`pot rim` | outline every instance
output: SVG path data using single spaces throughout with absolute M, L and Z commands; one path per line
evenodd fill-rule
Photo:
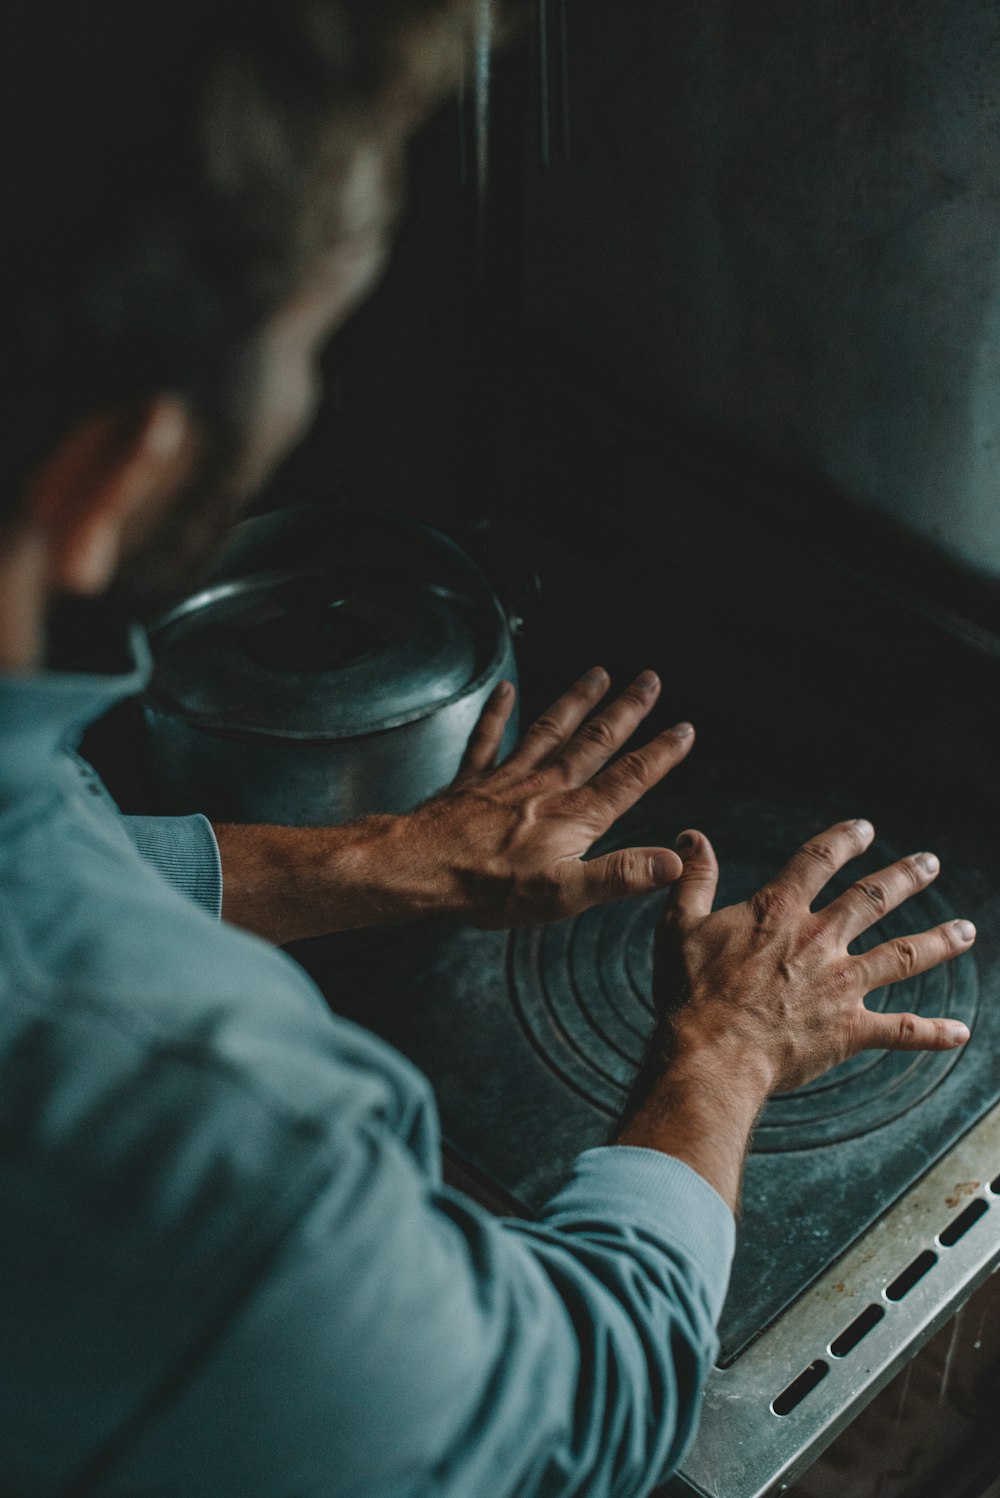
M 352 732 L 323 733 L 307 730 L 281 730 L 228 723 L 215 714 L 198 712 L 181 707 L 167 695 L 157 691 L 154 677 L 142 695 L 143 706 L 160 717 L 168 718 L 199 731 L 230 740 L 277 744 L 288 743 L 324 745 L 358 742 L 432 717 L 480 693 L 482 689 L 508 659 L 513 659 L 509 623 L 500 602 L 483 577 L 484 592 L 481 604 L 489 607 L 497 627 L 495 648 L 486 666 L 460 690 L 450 696 L 410 710 L 392 715 Z

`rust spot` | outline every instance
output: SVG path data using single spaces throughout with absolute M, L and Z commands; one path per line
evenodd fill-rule
M 838 1294 L 842 1294 L 846 1292 L 846 1284 L 843 1280 L 835 1284 L 834 1289 Z
M 977 1181 L 957 1183 L 951 1194 L 945 1198 L 945 1205 L 952 1209 L 958 1206 L 964 1197 L 972 1196 L 979 1188 L 981 1183 Z

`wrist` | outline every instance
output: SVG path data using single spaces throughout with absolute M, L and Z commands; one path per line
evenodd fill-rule
M 674 1062 L 656 1078 L 643 1077 L 639 1080 L 618 1128 L 617 1142 L 627 1142 L 638 1121 L 644 1131 L 669 1130 L 672 1135 L 685 1131 L 701 1136 L 707 1130 L 713 1134 L 748 1135 L 769 1094 L 759 1076 L 740 1075 L 728 1070 L 714 1070 L 706 1061 L 692 1066 Z
M 618 1143 L 655 1149 L 682 1160 L 711 1184 L 735 1212 L 737 1208 L 745 1158 L 751 1131 L 770 1090 L 773 1073 L 763 1058 L 751 1053 L 743 1054 L 730 1037 L 710 1037 L 699 1043 L 687 1036 L 676 1040 L 669 1033 L 656 1037 L 614 1141 Z
M 717 1089 L 741 1108 L 752 1107 L 758 1112 L 775 1087 L 777 1073 L 773 1062 L 759 1046 L 753 1044 L 733 1026 L 721 1029 L 696 1026 L 681 1015 L 672 1025 L 669 1046 L 669 1068 L 671 1073 L 697 1084 Z

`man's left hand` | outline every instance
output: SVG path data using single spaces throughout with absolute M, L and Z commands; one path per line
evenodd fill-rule
M 661 692 L 657 675 L 647 671 L 603 711 L 588 717 L 611 686 L 607 674 L 597 667 L 582 677 L 529 729 L 508 759 L 497 769 L 496 760 L 514 702 L 514 689 L 506 682 L 495 690 L 473 735 L 456 781 L 407 818 L 416 860 L 438 865 L 440 901 L 472 924 L 492 929 L 560 920 L 598 904 L 655 890 L 679 877 L 682 865 L 676 853 L 661 847 L 627 848 L 587 861 L 591 846 L 628 810 L 686 756 L 694 742 L 694 728 L 684 722 L 609 764 L 650 712 Z
M 497 756 L 515 700 L 511 684 L 500 684 L 485 707 L 454 783 L 411 813 L 401 816 L 374 816 L 337 828 L 216 827 L 223 867 L 223 917 L 278 942 L 430 914 L 454 916 L 486 930 L 565 919 L 598 904 L 655 890 L 678 878 L 683 865 L 675 852 L 663 847 L 626 848 L 588 860 L 593 843 L 686 756 L 695 741 L 691 724 L 682 723 L 615 759 L 660 697 L 659 678 L 645 672 L 603 710 L 595 712 L 611 685 L 607 673 L 598 667 L 585 674 L 530 727 L 508 759 L 498 767 Z

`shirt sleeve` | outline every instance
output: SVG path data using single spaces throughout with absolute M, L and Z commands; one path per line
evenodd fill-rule
M 217 841 L 211 824 L 205 816 L 197 814 L 188 816 L 123 816 L 122 820 L 126 833 L 141 855 L 156 868 L 165 880 L 217 919 L 222 915 L 222 869 Z
M 182 816 L 143 816 L 123 815 L 95 769 L 78 752 L 69 751 L 68 759 L 76 784 L 82 787 L 95 812 L 121 828 L 143 858 L 155 867 L 168 883 L 217 919 L 222 916 L 222 871 L 219 849 L 211 823 L 201 814 Z
M 679 1463 L 693 1432 L 703 1383 L 716 1351 L 715 1322 L 724 1295 L 734 1236 L 732 1216 L 711 1187 L 682 1163 L 644 1149 L 608 1148 L 581 1155 L 569 1183 L 536 1223 L 498 1222 L 468 1200 L 426 1180 L 399 1139 L 370 1123 L 356 1133 L 318 1198 L 196 1367 L 175 1378 L 152 1419 L 102 1476 L 100 1495 L 207 1498 L 285 1493 L 311 1498 L 642 1498 Z

